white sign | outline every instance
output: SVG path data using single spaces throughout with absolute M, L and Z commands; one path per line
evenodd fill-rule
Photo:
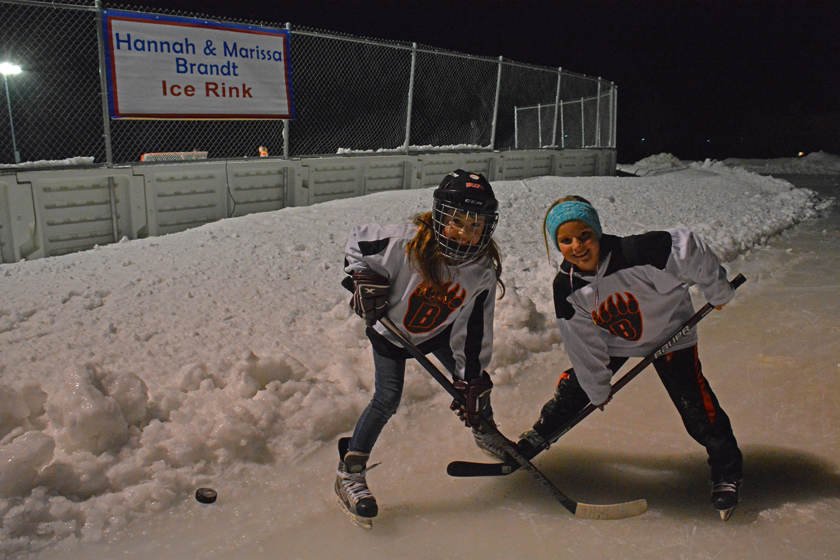
M 154 119 L 259 119 L 294 118 L 288 31 L 231 24 L 221 24 L 202 20 L 114 11 L 104 11 L 103 15 L 110 111 L 111 118 Z

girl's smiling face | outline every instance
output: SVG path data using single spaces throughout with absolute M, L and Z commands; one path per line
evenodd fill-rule
M 584 222 L 576 220 L 562 223 L 556 231 L 557 241 L 564 259 L 584 272 L 596 272 L 600 255 L 600 244 L 596 232 Z
M 479 243 L 484 229 L 485 221 L 485 217 L 471 213 L 465 215 L 461 212 L 455 211 L 453 215 L 449 216 L 449 222 L 444 226 L 443 235 L 456 243 L 463 245 L 475 245 Z

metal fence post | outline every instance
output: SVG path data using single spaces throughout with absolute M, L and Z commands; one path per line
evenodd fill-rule
M 580 99 L 581 123 L 581 148 L 586 148 L 585 137 L 585 118 L 584 99 Z
M 104 45 L 104 40 L 102 26 L 102 12 L 103 10 L 101 0 L 95 0 L 96 14 L 96 25 L 98 42 L 99 60 L 99 67 L 103 124 L 106 157 L 106 161 L 110 168 L 113 163 L 113 159 L 110 128 L 110 118 L 108 100 L 105 54 Z
M 497 125 L 500 93 L 500 87 L 503 61 L 503 57 L 500 55 L 499 60 L 496 87 L 493 116 L 491 130 L 490 150 L 495 150 L 495 142 Z
M 283 119 L 283 129 L 282 133 L 283 147 L 283 158 L 287 160 L 289 159 L 289 123 L 288 119 Z
M 15 162 L 17 164 L 21 163 L 20 158 L 20 153 L 17 148 L 16 140 L 14 130 L 14 126 L 12 116 L 12 112 L 8 84 L 7 76 L 4 72 L 3 76 L 5 91 L 10 122 L 12 142 Z
M 413 98 L 416 66 L 417 48 L 417 44 L 415 41 L 412 45 L 411 60 L 410 77 L 408 89 L 405 132 L 404 149 L 406 154 L 408 156 L 410 144 L 411 122 L 413 103 Z
M 103 135 L 105 143 L 106 161 L 108 167 L 113 168 L 113 157 L 110 128 L 110 117 L 108 100 L 104 38 L 102 27 L 102 5 L 101 0 L 95 0 L 96 12 L 96 22 L 99 57 L 99 67 L 102 111 L 103 117 Z M 114 243 L 119 242 L 119 233 L 117 215 L 115 185 L 114 178 L 111 174 L 108 178 L 109 196 L 113 238 Z
M 514 149 L 518 149 L 519 145 L 518 114 L 519 108 L 514 105 Z
M 286 165 L 283 170 L 283 188 L 282 195 L 284 208 L 289 206 L 289 196 L 290 190 L 294 194 L 294 184 L 296 180 L 294 169 Z M 282 132 L 283 148 L 283 158 L 289 161 L 290 151 L 289 139 L 290 135 L 290 128 L 289 119 L 283 119 L 283 128 Z M 289 55 L 291 55 L 291 24 L 287 21 L 285 28 L 289 33 Z M 298 205 L 298 201 L 295 200 L 293 204 Z M 292 184 L 292 189 L 290 189 L 290 181 Z
M 617 88 L 613 82 L 611 85 L 611 147 L 616 149 L 617 143 L 616 135 L 617 113 Z
M 596 108 L 596 147 L 601 148 L 601 135 L 600 116 L 601 94 L 601 79 L 599 76 L 596 99 L 597 99 Z
M 289 160 L 289 140 L 290 132 L 289 119 L 283 119 L 283 155 L 284 159 Z M 285 27 L 289 34 L 289 50 L 291 53 L 291 24 L 287 22 Z
M 554 119 L 552 131 L 552 147 L 556 148 L 557 145 L 556 140 L 557 129 L 558 119 L 558 112 L 560 109 L 560 93 L 562 69 L 558 67 L 557 83 L 554 113 Z

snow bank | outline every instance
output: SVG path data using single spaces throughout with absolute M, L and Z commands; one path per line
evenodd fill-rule
M 620 164 L 616 166 L 617 170 L 637 176 L 648 176 L 682 170 L 687 166 L 680 160 L 671 154 L 663 153 L 656 155 L 650 156 L 639 161 L 634 164 L 626 165 Z
M 18 169 L 46 168 L 53 167 L 84 165 L 90 165 L 94 163 L 94 157 L 73 157 L 61 160 L 41 160 L 28 162 L 24 162 L 17 164 L 0 164 L 0 169 L 9 169 L 13 170 Z
M 774 174 L 840 174 L 840 156 L 820 151 L 797 157 L 770 159 L 751 159 L 729 158 L 721 162 L 708 159 L 704 163 L 692 162 L 683 162 L 671 154 L 664 153 L 648 157 L 632 164 L 617 164 L 617 170 L 637 176 L 649 176 L 683 170 L 690 166 L 702 165 L 707 167 L 720 163 L 732 168 L 738 168 L 763 175 Z
M 460 144 L 456 145 L 437 146 L 435 145 L 412 145 L 408 148 L 410 152 L 438 152 L 461 151 L 490 150 L 491 146 L 483 146 L 472 144 Z M 373 153 L 388 154 L 404 154 L 406 151 L 404 147 L 400 147 L 390 149 L 384 148 L 365 150 L 346 148 L 339 148 L 336 153 L 340 155 Z

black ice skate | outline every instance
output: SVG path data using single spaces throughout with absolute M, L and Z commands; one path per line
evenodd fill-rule
M 369 531 L 372 527 L 372 519 L 378 514 L 378 507 L 375 499 L 366 483 L 366 472 L 378 465 L 378 463 L 367 468 L 368 454 L 348 452 L 349 438 L 340 438 L 339 443 L 339 451 L 340 459 L 334 488 L 338 498 L 338 503 L 357 525 Z
M 732 513 L 740 500 L 739 491 L 743 480 L 731 481 L 724 480 L 712 481 L 712 487 L 711 498 L 713 505 L 720 514 L 722 521 L 728 521 Z
M 529 459 L 536 455 L 535 450 L 548 449 L 544 438 L 535 430 L 532 429 L 520 434 L 517 446 L 522 454 L 529 458 Z

